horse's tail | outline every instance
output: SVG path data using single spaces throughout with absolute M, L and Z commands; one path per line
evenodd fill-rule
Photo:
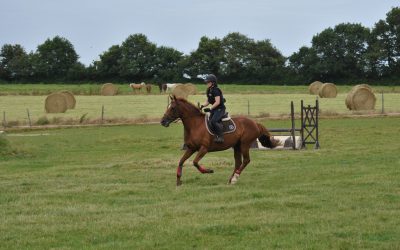
M 273 137 L 267 129 L 262 125 L 258 123 L 257 122 L 257 127 L 258 125 L 260 132 L 260 136 L 257 138 L 264 147 L 273 148 L 280 145 L 280 141 L 273 138 Z

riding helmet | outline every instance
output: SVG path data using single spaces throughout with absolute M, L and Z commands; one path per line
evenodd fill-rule
M 217 77 L 213 74 L 209 74 L 205 77 L 204 82 L 208 83 L 206 82 L 212 82 L 216 84 L 217 82 Z

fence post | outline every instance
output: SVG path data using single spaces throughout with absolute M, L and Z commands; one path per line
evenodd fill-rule
M 102 105 L 101 119 L 101 124 L 103 124 L 104 116 L 104 105 Z
M 7 112 L 3 111 L 3 127 L 6 128 L 6 113 Z
M 27 114 L 30 128 L 31 127 L 32 127 L 30 115 L 29 109 L 27 109 Z
M 384 114 L 384 94 L 383 89 L 381 94 L 382 96 L 382 106 L 381 113 Z
M 250 101 L 248 99 L 248 117 L 250 114 Z
M 295 125 L 294 108 L 294 104 L 292 100 L 291 103 L 291 132 L 292 140 L 293 144 L 292 145 L 293 150 L 297 149 L 296 148 L 295 130 Z

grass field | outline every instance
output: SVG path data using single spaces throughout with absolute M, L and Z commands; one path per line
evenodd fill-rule
M 75 96 L 77 103 L 75 109 L 71 109 L 61 114 L 45 114 L 44 105 L 46 96 L 38 96 L 8 95 L 6 96 L 0 96 L 0 111 L 2 116 L 1 120 L 6 120 L 8 124 L 19 125 L 24 125 L 28 124 L 28 109 L 33 125 L 37 124 L 45 118 L 51 123 L 62 124 L 91 123 L 100 121 L 102 113 L 102 108 L 104 105 L 104 119 L 108 120 L 127 121 L 157 121 L 162 117 L 168 103 L 168 95 L 132 95 L 110 96 L 89 96 L 81 95 Z M 227 110 L 232 115 L 249 115 L 255 117 L 276 117 L 287 116 L 290 112 L 290 102 L 294 100 L 296 113 L 300 113 L 300 101 L 303 99 L 305 104 L 314 106 L 316 97 L 308 94 L 287 94 L 225 94 Z M 376 111 L 360 112 L 356 112 L 347 110 L 345 103 L 346 94 L 341 93 L 335 98 L 319 98 L 322 115 L 343 115 L 381 113 L 382 101 L 381 95 L 377 94 Z M 400 113 L 400 93 L 386 93 L 384 96 L 384 113 Z M 195 95 L 189 97 L 189 101 L 203 103 L 205 98 L 204 95 Z
M 179 188 L 175 187 L 175 170 L 181 151 L 183 133 L 181 124 L 173 124 L 169 129 L 157 125 L 139 125 L 12 132 L 0 136 L 0 190 L 0 249 L 109 249 L 114 248 L 137 249 L 272 249 L 398 249 L 400 245 L 400 157 L 400 118 L 324 119 L 320 120 L 321 150 L 281 151 L 251 151 L 252 161 L 243 173 L 236 186 L 225 185 L 233 168 L 233 154 L 232 150 L 206 155 L 202 163 L 216 171 L 211 175 L 200 175 L 189 162 L 185 166 L 183 176 L 184 185 Z M 285 120 L 266 121 L 262 122 L 268 127 L 280 127 L 288 124 Z
M 47 95 L 55 91 L 68 90 L 72 92 L 76 95 L 100 95 L 102 84 L 0 84 L 0 95 Z M 287 85 L 269 85 L 227 84 L 219 84 L 220 87 L 225 94 L 303 94 L 308 93 L 308 85 L 299 85 L 295 86 Z M 393 86 L 389 85 L 387 86 L 373 86 L 374 91 L 377 93 L 385 92 L 386 93 L 400 93 L 400 86 Z M 119 95 L 128 95 L 133 94 L 132 89 L 130 88 L 128 83 L 116 83 Z M 338 93 L 347 93 L 355 84 L 350 85 L 337 85 Z M 204 84 L 196 84 L 197 89 L 204 94 L 206 87 Z M 157 85 L 153 85 L 151 92 L 151 94 L 159 94 L 159 90 Z M 144 90 L 142 94 L 146 95 Z

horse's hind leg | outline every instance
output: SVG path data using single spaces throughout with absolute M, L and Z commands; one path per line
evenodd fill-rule
M 238 180 L 239 177 L 241 173 L 244 169 L 250 162 L 250 156 L 249 151 L 250 145 L 243 145 L 242 143 L 241 148 L 241 155 L 243 156 L 243 160 L 242 163 L 238 169 L 235 169 L 235 171 L 230 181 L 231 184 L 235 184 Z
M 180 160 L 178 165 L 177 172 L 177 186 L 181 185 L 182 183 L 181 179 L 183 166 L 184 162 L 196 151 L 190 150 L 192 149 L 187 149 L 186 151 Z
M 199 162 L 204 156 L 208 151 L 205 147 L 202 146 L 199 151 L 194 160 L 193 161 L 194 166 L 202 173 L 211 173 L 215 172 L 211 169 L 207 169 L 200 165 L 199 166 Z
M 231 184 L 232 179 L 235 173 L 240 167 L 242 164 L 242 157 L 241 153 L 240 144 L 238 144 L 234 146 L 234 152 L 235 166 L 234 170 L 228 182 L 228 184 Z

